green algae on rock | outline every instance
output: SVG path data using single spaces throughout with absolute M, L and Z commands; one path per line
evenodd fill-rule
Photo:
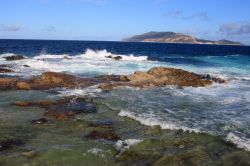
M 243 150 L 239 150 L 233 145 L 224 141 L 219 138 L 206 134 L 202 134 L 184 132 L 180 131 L 181 132 L 173 132 L 170 135 L 164 136 L 158 139 L 147 139 L 142 142 L 138 144 L 133 146 L 125 151 L 118 157 L 118 161 L 122 163 L 122 165 L 150 165 L 161 166 L 165 165 L 186 166 L 220 165 L 227 165 L 228 162 L 225 160 L 234 160 L 229 163 L 234 163 L 236 162 L 246 164 L 250 164 L 250 153 Z M 235 155 L 231 155 L 231 153 L 236 153 Z

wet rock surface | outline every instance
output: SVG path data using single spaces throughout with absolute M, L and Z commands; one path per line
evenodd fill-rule
M 105 111 L 104 106 L 95 102 L 91 99 L 75 97 L 68 97 L 55 100 L 21 101 L 14 102 L 15 107 L 27 114 L 26 107 L 36 107 L 46 109 L 41 111 L 41 114 L 25 120 L 21 129 L 12 129 L 11 134 L 15 139 L 7 139 L 0 142 L 0 151 L 4 151 L 13 148 L 15 153 L 19 155 L 7 159 L 0 155 L 0 164 L 13 163 L 13 159 L 18 159 L 17 163 L 25 164 L 28 162 L 40 163 L 46 165 L 66 165 L 84 163 L 91 165 L 97 161 L 101 161 L 98 165 L 153 165 L 157 166 L 166 165 L 174 165 L 178 166 L 187 165 L 193 166 L 208 165 L 249 165 L 250 161 L 250 154 L 219 138 L 207 134 L 187 133 L 189 132 L 163 130 L 159 127 L 151 127 L 143 126 L 137 122 L 125 119 L 116 115 L 119 113 L 114 110 Z M 111 90 L 116 87 L 125 86 L 144 88 L 171 85 L 182 86 L 204 86 L 212 84 L 212 82 L 224 83 L 223 80 L 213 78 L 207 75 L 203 76 L 177 69 L 165 68 L 154 68 L 146 72 L 136 72 L 135 74 L 118 76 L 117 75 L 101 76 L 93 78 L 79 78 L 68 74 L 49 72 L 44 73 L 40 76 L 34 77 L 26 80 L 17 78 L 0 78 L 0 89 L 4 90 L 8 89 L 33 90 L 45 90 L 53 88 L 65 88 L 86 87 L 103 83 L 99 86 L 104 90 Z M 121 150 L 115 150 L 115 143 L 119 140 L 131 139 L 145 140 L 140 143 L 134 145 L 124 144 L 125 149 Z M 25 149 L 24 144 L 18 139 L 21 135 L 28 136 L 33 132 L 38 132 L 26 141 L 32 149 Z M 103 145 L 108 146 L 108 150 L 104 150 Z M 17 153 L 19 146 L 24 148 Z M 7 133 L 0 130 L 0 135 Z M 0 122 L 0 127 L 5 124 Z M 18 122 L 21 118 L 16 117 Z M 12 135 L 19 132 L 19 135 Z M 42 125 L 47 123 L 52 125 Z M 27 130 L 27 128 L 32 128 L 32 130 Z M 98 149 L 99 145 L 103 148 Z M 97 145 L 98 141 L 102 143 Z
M 100 88 L 104 90 L 111 90 L 116 87 L 125 86 L 136 87 L 140 88 L 155 87 L 160 87 L 170 85 L 174 85 L 180 87 L 185 87 L 189 86 L 194 87 L 201 87 L 205 86 L 210 85 L 214 82 L 224 83 L 225 81 L 219 78 L 214 78 L 205 76 L 201 76 L 191 72 L 185 71 L 180 69 L 168 68 L 161 67 L 151 68 L 148 72 L 142 72 L 138 71 L 131 75 L 124 75 L 120 76 L 120 80 L 128 81 L 126 82 L 120 83 L 122 82 L 106 83 L 100 84 Z
M 14 89 L 21 90 L 46 90 L 56 88 L 74 88 L 78 87 L 79 88 L 83 88 L 91 86 L 96 85 L 101 82 L 107 83 L 109 82 L 116 81 L 120 81 L 119 76 L 101 76 L 94 78 L 78 78 L 72 75 L 63 73 L 50 72 L 46 72 L 42 74 L 42 75 L 28 79 L 19 79 L 21 78 L 10 79 L 6 77 L 0 78 L 0 89 L 11 90 L 16 90 Z M 5 82 L 7 81 L 8 83 Z
M 91 132 L 87 135 L 86 134 L 86 138 L 93 139 L 102 139 L 110 141 L 115 141 L 120 140 L 120 138 L 115 132 L 115 130 L 105 130 L 97 131 L 99 130 L 95 130 Z
M 7 60 L 5 61 L 12 61 L 25 59 L 25 57 L 21 55 L 14 55 L 12 56 L 3 57 Z
M 119 155 L 118 160 L 122 165 L 153 165 L 157 166 L 170 165 L 181 166 L 185 165 L 190 166 L 213 165 L 228 165 L 228 163 L 241 163 L 244 165 L 250 165 L 250 158 L 245 157 L 250 155 L 248 152 L 235 152 L 236 148 L 234 145 L 227 143 L 223 141 L 218 138 L 205 134 L 187 133 L 179 131 L 181 132 L 175 132 L 169 135 L 165 136 L 160 139 L 147 139 L 140 143 L 135 145 L 123 152 Z M 224 159 L 233 160 L 229 162 Z
M 46 112 L 44 114 L 45 116 L 52 117 L 58 120 L 65 120 L 69 119 L 75 115 L 77 114 L 84 113 L 95 113 L 97 112 L 95 104 L 91 103 L 83 98 L 65 98 L 54 101 L 52 101 L 48 100 L 31 102 L 19 101 L 15 102 L 14 105 L 21 107 L 28 107 L 35 106 L 43 108 L 47 109 L 46 110 Z M 46 121 L 47 120 L 43 118 L 41 119 L 40 119 L 32 121 L 30 122 L 37 123 L 45 123 Z
M 8 78 L 0 78 L 0 89 L 4 89 L 33 90 L 46 90 L 56 88 L 74 88 L 79 87 L 84 88 L 95 85 L 99 84 L 99 88 L 103 90 L 111 90 L 116 87 L 125 86 L 136 87 L 140 88 L 155 87 L 160 87 L 170 85 L 174 85 L 180 87 L 192 86 L 193 87 L 201 87 L 213 84 L 211 82 L 225 83 L 226 81 L 222 79 L 218 78 L 214 78 L 208 75 L 200 75 L 179 69 L 158 67 L 150 69 L 148 72 L 142 72 L 138 71 L 131 75 L 123 75 L 119 76 L 115 75 L 109 75 L 99 76 L 92 78 L 79 78 L 69 74 L 52 72 L 46 72 L 39 76 L 24 80 L 16 78 L 15 80 L 7 80 Z M 6 85 L 6 81 L 8 82 Z

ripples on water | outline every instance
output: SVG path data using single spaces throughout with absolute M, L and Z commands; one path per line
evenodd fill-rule
M 155 88 L 144 90 L 138 90 L 126 88 L 115 90 L 107 94 L 102 94 L 94 87 L 86 89 L 64 90 L 59 92 L 61 96 L 76 95 L 100 95 L 104 98 L 103 102 L 111 107 L 120 111 L 119 115 L 129 117 L 139 121 L 143 124 L 148 125 L 159 125 L 163 128 L 189 130 L 199 132 L 205 132 L 220 136 L 235 143 L 240 147 L 250 150 L 250 97 L 250 47 L 232 46 L 214 46 L 192 45 L 136 43 L 96 42 L 56 41 L 1 41 L 0 42 L 0 64 L 12 64 L 16 72 L 10 75 L 28 76 L 40 74 L 45 71 L 66 72 L 81 76 L 92 76 L 104 74 L 130 74 L 137 70 L 145 71 L 153 67 L 160 66 L 179 68 L 198 73 L 207 74 L 224 78 L 230 81 L 225 84 L 215 84 L 209 87 L 197 88 L 188 88 L 180 89 L 170 86 L 163 88 Z M 12 62 L 6 62 L 3 57 L 15 54 L 21 54 L 28 57 L 28 59 Z M 120 61 L 104 58 L 110 56 L 122 56 L 124 60 Z M 27 64 L 30 68 L 22 67 Z

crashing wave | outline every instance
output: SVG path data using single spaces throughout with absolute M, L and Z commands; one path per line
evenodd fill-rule
M 87 49 L 84 54 L 82 54 L 75 57 L 83 57 L 91 59 L 107 59 L 107 57 L 117 57 L 119 56 L 123 58 L 120 60 L 129 61 L 146 61 L 148 57 L 146 56 L 137 56 L 131 55 L 133 54 L 127 55 L 113 54 L 104 49 L 105 50 L 96 50 L 96 51 L 91 49 Z

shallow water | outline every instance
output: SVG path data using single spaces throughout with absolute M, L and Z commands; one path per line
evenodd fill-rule
M 55 165 L 70 163 L 84 162 L 90 165 L 108 165 L 117 164 L 114 157 L 117 153 L 115 143 L 111 143 L 88 140 L 83 137 L 92 129 L 87 127 L 86 121 L 91 121 L 107 119 L 112 119 L 115 128 L 123 140 L 143 140 L 149 137 L 145 134 L 146 126 L 159 126 L 163 129 L 167 129 L 200 132 L 205 132 L 236 144 L 240 148 L 250 151 L 250 71 L 250 47 L 223 46 L 181 45 L 169 44 L 118 43 L 112 42 L 42 41 L 9 41 L 0 40 L 0 64 L 10 64 L 15 71 L 6 75 L 26 77 L 38 75 L 46 71 L 64 72 L 84 77 L 91 77 L 104 74 L 130 74 L 137 70 L 146 71 L 151 68 L 159 66 L 179 68 L 201 74 L 208 74 L 228 80 L 226 84 L 215 84 L 211 86 L 199 88 L 179 88 L 172 86 L 161 88 L 142 89 L 120 88 L 108 93 L 101 92 L 96 86 L 83 89 L 57 89 L 55 93 L 36 91 L 0 91 L 0 116 L 1 138 L 16 137 L 25 140 L 26 144 L 3 155 L 10 156 L 18 159 L 11 164 L 31 162 L 25 158 L 20 156 L 20 152 L 34 150 L 38 152 L 38 157 L 32 161 L 34 165 L 40 165 L 43 161 L 48 161 L 47 166 L 53 161 Z M 25 100 L 30 101 L 59 98 L 67 96 L 90 97 L 97 98 L 98 110 L 97 114 L 78 115 L 70 122 L 59 122 L 52 120 L 48 124 L 40 126 L 29 125 L 28 121 L 43 117 L 44 109 L 35 107 L 20 108 L 12 105 L 15 101 Z M 16 61 L 6 61 L 3 57 L 22 53 L 27 59 Z M 121 61 L 104 58 L 111 55 L 124 57 Z M 56 159 L 63 155 L 66 160 Z M 22 65 L 29 65 L 28 69 Z

